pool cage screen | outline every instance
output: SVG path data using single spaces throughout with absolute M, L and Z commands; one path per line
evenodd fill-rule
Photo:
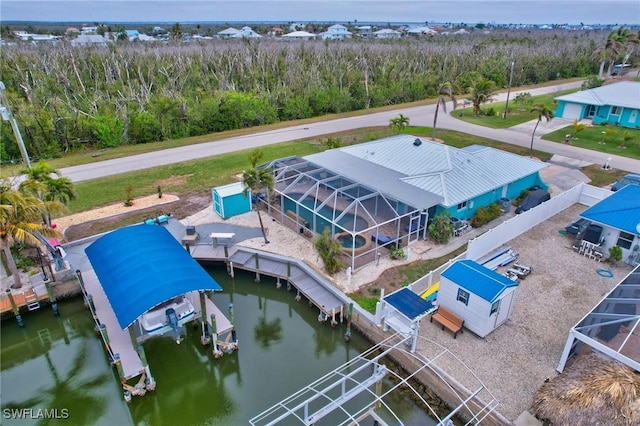
M 269 213 L 283 224 L 306 237 L 310 238 L 327 230 L 343 246 L 342 253 L 348 258 L 346 264 L 354 270 L 376 260 L 378 256 L 384 256 L 391 247 L 405 247 L 417 237 L 420 224 L 426 224 L 427 217 L 418 210 L 361 183 L 353 181 L 299 157 L 290 157 L 274 161 L 264 166 L 273 170 L 275 180 L 274 193 L 262 201 L 268 205 Z

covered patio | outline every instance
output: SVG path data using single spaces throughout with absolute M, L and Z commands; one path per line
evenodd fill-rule
M 273 161 L 264 166 L 273 170 L 275 179 L 274 194 L 260 200 L 274 218 L 309 239 L 326 230 L 343 245 L 343 252 L 348 260 L 344 263 L 354 270 L 376 260 L 378 256 L 386 255 L 386 249 L 395 246 L 404 247 L 426 236 L 426 227 L 429 217 L 428 209 L 440 202 L 440 197 L 428 194 L 414 186 L 403 182 L 391 176 L 384 175 L 393 172 L 383 167 L 374 167 L 370 164 L 341 164 L 338 158 L 334 158 L 332 170 L 307 159 L 294 156 Z M 344 167 L 358 171 L 358 180 L 337 171 Z M 381 180 L 389 187 L 383 192 L 376 183 Z

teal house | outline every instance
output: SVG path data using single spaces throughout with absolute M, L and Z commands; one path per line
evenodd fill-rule
M 226 219 L 231 217 L 237 215 L 251 211 L 251 197 L 247 194 L 244 193 L 244 188 L 242 182 L 237 182 L 213 188 L 212 190 L 213 206 L 214 210 L 221 218 Z
M 553 98 L 559 103 L 555 112 L 555 117 L 576 120 L 591 119 L 593 124 L 608 124 L 635 129 L 640 128 L 640 82 L 624 81 Z

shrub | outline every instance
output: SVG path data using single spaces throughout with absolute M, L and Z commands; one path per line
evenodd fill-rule
M 403 249 L 399 246 L 391 246 L 389 250 L 389 254 L 391 258 L 397 260 L 406 258 L 405 257 L 405 253 Z
M 332 237 L 328 229 L 321 234 L 316 236 L 314 244 L 315 249 L 317 250 L 325 266 L 325 270 L 330 274 L 333 274 L 339 271 L 343 266 L 340 259 L 341 255 L 341 245 L 335 240 Z
M 128 207 L 133 206 L 133 191 L 134 187 L 130 185 L 126 188 L 126 192 L 124 206 Z
M 614 264 L 618 262 L 622 259 L 622 251 L 621 247 L 617 246 L 614 246 L 609 248 L 609 256 L 608 260 L 609 262 Z
M 431 238 L 437 243 L 446 244 L 453 235 L 454 230 L 454 226 L 450 220 L 450 216 L 448 212 L 444 212 L 439 215 L 435 216 L 432 223 L 429 227 L 428 231 Z
M 519 206 L 525 198 L 529 195 L 531 191 L 527 189 L 526 189 L 522 191 L 519 196 L 512 201 L 512 205 L 517 206 Z
M 483 206 L 477 209 L 472 220 L 472 226 L 476 228 L 480 227 L 488 223 L 497 218 L 501 215 L 501 206 L 495 203 L 493 203 L 486 206 Z

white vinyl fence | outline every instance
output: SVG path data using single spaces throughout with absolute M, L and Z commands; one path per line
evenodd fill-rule
M 558 213 L 577 203 L 589 206 L 593 205 L 612 194 L 610 190 L 594 187 L 582 183 L 529 210 L 511 218 L 480 236 L 469 241 L 465 259 L 477 260 L 488 253 Z

